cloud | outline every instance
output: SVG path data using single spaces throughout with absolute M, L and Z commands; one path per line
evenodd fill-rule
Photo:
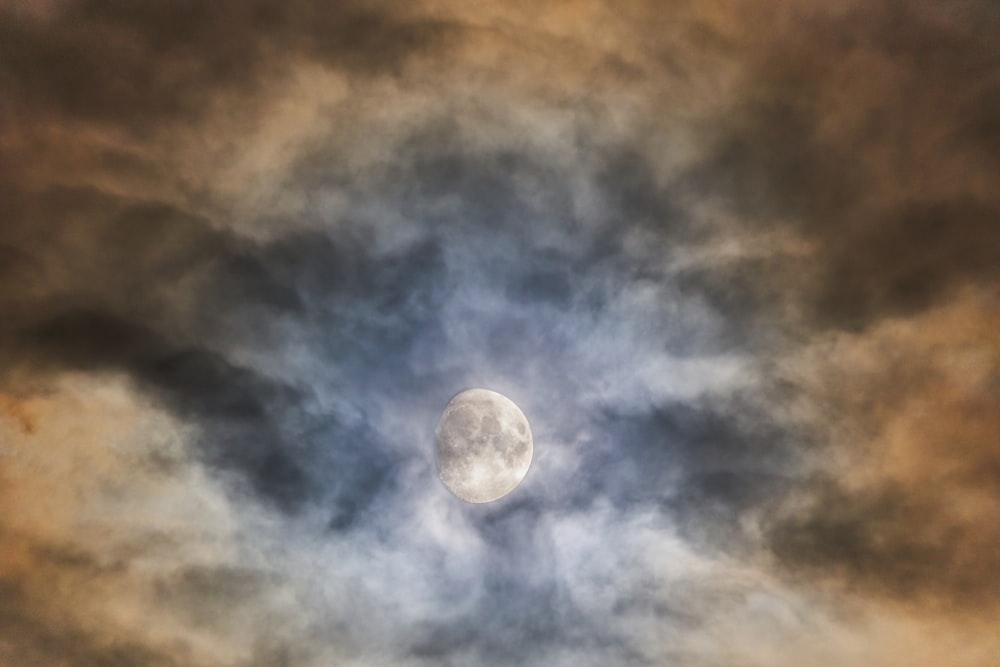
M 270 77 L 281 76 L 290 61 L 303 57 L 364 75 L 393 71 L 412 54 L 438 47 L 449 31 L 446 22 L 398 19 L 377 8 L 341 2 L 335 9 L 320 9 L 308 3 L 162 3 L 151 3 L 139 10 L 127 3 L 80 2 L 69 3 L 50 15 L 41 17 L 5 10 L 11 18 L 5 24 L 5 78 L 18 103 L 75 119 L 117 124 L 140 132 L 162 122 L 193 122 L 203 115 L 221 94 L 248 95 Z
M 941 655 L 927 628 L 987 651 L 979 626 L 955 629 L 949 620 L 992 609 L 995 404 L 995 197 L 990 106 L 996 99 L 995 10 L 973 1 L 946 12 L 930 5 L 661 4 L 547 3 L 499 8 L 449 4 L 292 3 L 70 4 L 41 13 L 2 6 L 3 153 L 0 320 L 2 533 L 14 547 L 0 561 L 5 626 L 0 655 L 27 664 L 663 664 L 889 664 L 885 646 L 901 638 Z M 538 457 L 518 493 L 488 506 L 457 505 L 435 479 L 431 437 L 442 408 L 456 392 L 477 385 L 507 393 L 531 419 Z
M 719 275 L 689 276 L 696 286 L 707 284 L 715 303 L 727 308 L 749 303 L 771 314 L 798 300 L 803 325 L 860 330 L 882 318 L 916 314 L 950 297 L 963 285 L 998 280 L 987 247 L 995 243 L 997 198 L 979 179 L 988 142 L 970 139 L 982 108 L 964 101 L 981 98 L 988 87 L 981 79 L 990 49 L 970 15 L 997 19 L 973 2 L 948 17 L 924 6 L 889 5 L 851 10 L 836 18 L 805 16 L 809 28 L 801 35 L 790 35 L 750 60 L 742 105 L 711 119 L 708 159 L 689 173 L 688 182 L 705 197 L 722 197 L 746 225 L 787 228 L 815 247 L 807 264 L 775 266 L 768 262 L 744 262 Z M 745 279 L 764 272 L 764 281 Z M 927 67 L 908 67 L 916 59 Z
M 778 514 L 769 539 L 778 556 L 796 570 L 862 587 L 868 595 L 975 612 L 992 605 L 994 580 L 989 573 L 989 541 L 995 539 L 988 515 L 994 510 L 997 478 L 991 461 L 999 425 L 990 406 L 997 378 L 996 350 L 989 334 L 997 325 L 988 304 L 994 297 L 969 290 L 953 303 L 933 310 L 918 319 L 887 322 L 867 335 L 842 335 L 818 344 L 815 351 L 831 361 L 812 363 L 809 382 L 822 382 L 826 388 L 816 391 L 836 414 L 851 417 L 825 430 L 840 454 L 841 465 L 829 466 L 795 495 L 797 501 Z M 851 362 L 839 370 L 832 365 Z

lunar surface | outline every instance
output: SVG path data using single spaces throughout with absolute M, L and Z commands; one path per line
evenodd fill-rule
M 441 480 L 450 491 L 459 498 L 471 503 L 482 503 L 494 501 L 510 493 L 526 475 L 533 456 L 533 439 L 527 419 L 515 403 L 501 394 L 484 389 L 470 389 L 457 394 L 446 407 L 436 432 L 437 464 Z

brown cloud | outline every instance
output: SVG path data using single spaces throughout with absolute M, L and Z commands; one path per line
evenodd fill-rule
M 863 595 L 886 595 L 930 608 L 963 608 L 972 613 L 985 613 L 995 606 L 1000 587 L 995 565 L 1000 533 L 996 518 L 1000 512 L 1000 421 L 995 408 L 1000 395 L 1000 331 L 996 295 L 967 290 L 960 300 L 914 319 L 888 321 L 864 335 L 840 335 L 818 341 L 807 362 L 809 391 L 815 392 L 823 416 L 837 419 L 826 424 L 834 465 L 787 507 L 787 514 L 771 531 L 772 546 L 780 559 L 811 574 L 847 584 Z
M 979 3 L 962 3 L 954 13 L 943 14 L 930 4 L 888 3 L 824 12 L 793 4 L 768 6 L 776 16 L 771 41 L 746 47 L 747 73 L 733 107 L 704 121 L 708 158 L 685 177 L 699 196 L 727 201 L 735 220 L 753 230 L 786 229 L 813 246 L 807 262 L 791 265 L 765 262 L 736 265 L 701 282 L 723 307 L 778 315 L 791 312 L 803 318 L 799 325 L 859 330 L 882 318 L 916 313 L 952 297 L 963 285 L 997 281 L 1000 204 L 991 174 L 990 130 L 983 118 L 1000 116 L 994 92 L 1000 85 L 994 42 L 986 37 L 985 25 L 997 26 L 1000 16 Z

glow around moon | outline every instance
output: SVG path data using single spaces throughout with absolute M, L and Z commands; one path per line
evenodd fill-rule
M 533 453 L 533 439 L 528 421 L 517 405 L 501 394 L 484 389 L 470 389 L 455 396 L 446 407 L 436 432 L 437 464 L 441 480 L 452 493 L 461 499 L 474 504 L 494 501 L 510 493 L 521 481 L 529 469 Z

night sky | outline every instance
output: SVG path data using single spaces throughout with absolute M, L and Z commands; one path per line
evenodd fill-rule
M 612 0 L 526 1 L 0 0 L 0 664 L 4 667 L 803 667 L 992 667 L 1000 662 L 1000 8 L 996 0 Z M 534 461 L 522 485 L 495 503 L 465 504 L 441 485 L 435 464 L 434 430 L 450 397 L 473 386 L 505 393 L 525 412 L 534 435 Z

